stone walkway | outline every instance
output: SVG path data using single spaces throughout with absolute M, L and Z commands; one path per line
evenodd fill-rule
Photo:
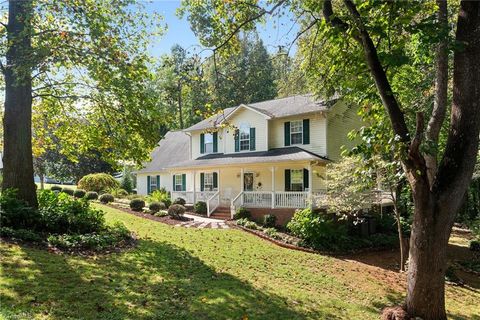
M 176 227 L 197 228 L 203 229 L 201 228 L 223 229 L 229 229 L 229 226 L 222 220 L 215 219 L 204 217 L 200 217 L 195 215 L 185 214 L 183 215 L 187 217 L 195 219 L 192 221 L 188 221 L 177 224 Z

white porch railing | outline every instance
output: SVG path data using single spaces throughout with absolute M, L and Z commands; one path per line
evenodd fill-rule
M 206 202 L 207 206 L 207 216 L 210 217 L 211 213 L 215 211 L 215 209 L 219 206 L 220 202 L 220 193 L 221 192 L 217 191 L 209 198 L 208 198 Z
M 230 208 L 231 214 L 231 219 L 233 219 L 237 208 L 241 206 L 242 200 L 243 191 L 241 192 L 231 200 L 231 204 Z
M 287 191 L 283 192 L 275 192 L 275 207 L 282 208 L 304 208 L 308 205 L 307 201 L 309 194 L 308 192 L 296 192 Z
M 175 191 L 171 193 L 171 197 L 172 201 L 179 197 L 185 199 L 186 203 L 193 204 L 194 202 L 194 192 L 192 191 Z M 202 201 L 207 202 L 208 199 L 214 195 L 217 191 L 197 191 L 195 194 L 195 201 Z
M 242 195 L 242 205 L 246 207 L 265 208 L 271 208 L 272 206 L 272 202 L 273 192 L 265 191 L 244 191 Z

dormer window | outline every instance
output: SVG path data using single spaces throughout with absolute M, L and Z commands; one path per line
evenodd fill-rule
M 210 133 L 206 133 L 204 137 L 204 147 L 205 153 L 212 153 L 213 151 L 213 135 Z
M 291 143 L 292 145 L 299 144 L 303 144 L 303 122 L 302 120 L 299 120 L 295 121 L 291 121 L 290 124 L 290 129 Z
M 240 151 L 243 151 L 250 150 L 250 126 L 245 124 L 241 126 L 240 125 L 239 131 L 240 147 Z

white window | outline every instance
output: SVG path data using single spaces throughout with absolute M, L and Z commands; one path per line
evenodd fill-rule
M 303 123 L 302 119 L 297 121 L 291 121 L 290 126 L 291 145 L 298 144 L 302 144 L 303 142 Z
M 158 189 L 157 182 L 157 180 L 156 176 L 151 176 L 150 179 L 150 192 L 152 192 Z
M 290 189 L 292 191 L 304 191 L 303 180 L 303 169 L 293 169 L 289 171 L 291 172 L 290 181 L 291 184 Z
M 240 151 L 250 150 L 250 126 L 248 125 L 241 125 L 239 129 L 239 147 Z
M 213 134 L 209 133 L 205 133 L 207 134 L 204 134 L 204 147 L 205 153 L 213 153 Z
M 183 191 L 182 175 L 181 174 L 177 174 L 176 176 L 175 174 L 175 180 L 174 178 L 175 183 L 174 188 L 175 191 Z
M 213 177 L 213 173 L 204 173 L 204 191 L 212 191 L 214 190 Z

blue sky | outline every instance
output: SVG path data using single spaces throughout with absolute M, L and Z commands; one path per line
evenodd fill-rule
M 192 51 L 196 50 L 196 52 L 200 51 L 199 43 L 195 35 L 191 30 L 186 17 L 182 19 L 178 18 L 175 13 L 177 8 L 180 6 L 180 1 L 159 0 L 155 0 L 151 2 L 145 2 L 144 5 L 148 12 L 156 12 L 164 17 L 164 22 L 168 25 L 168 29 L 163 37 L 153 40 L 150 50 L 152 55 L 157 56 L 170 52 L 170 48 L 175 44 L 178 44 L 185 48 L 189 48 Z M 298 31 L 298 27 L 294 23 L 291 16 L 286 15 L 280 18 L 278 17 L 267 17 L 266 24 L 258 27 L 259 34 L 270 52 L 276 52 L 279 44 L 289 44 L 295 36 Z M 292 48 L 291 53 L 295 53 L 295 48 Z

